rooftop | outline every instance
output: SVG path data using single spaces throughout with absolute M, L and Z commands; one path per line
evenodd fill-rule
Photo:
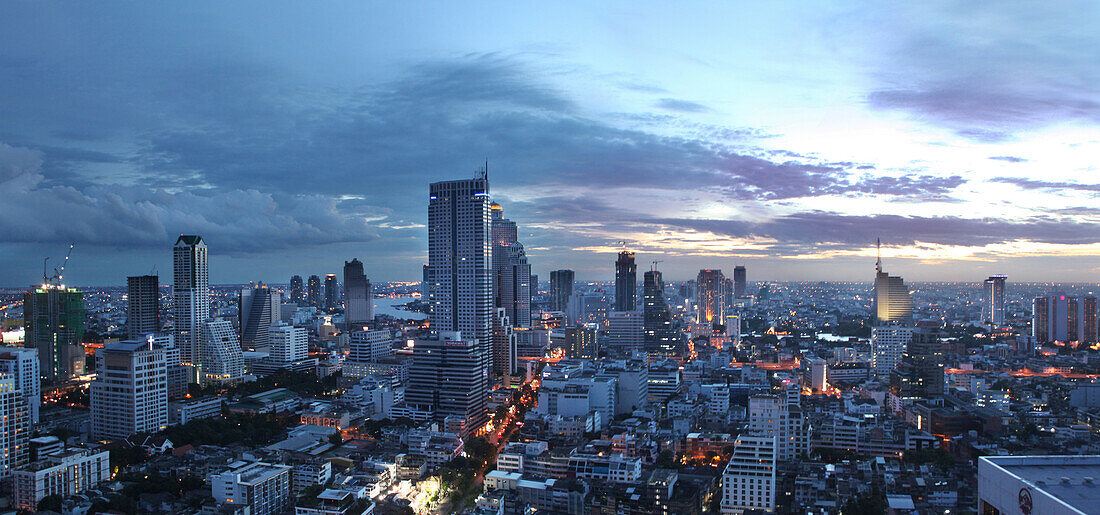
M 1094 512 L 1096 507 L 1100 502 L 1100 464 L 1100 456 L 993 456 L 980 458 L 980 461 L 1002 470 L 1039 490 L 1084 513 Z

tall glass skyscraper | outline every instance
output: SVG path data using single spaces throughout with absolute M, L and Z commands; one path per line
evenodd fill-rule
M 306 305 L 319 308 L 323 307 L 321 299 L 321 281 L 318 275 L 311 275 L 308 279 Z
M 632 311 L 636 310 L 636 274 L 635 253 L 627 251 L 621 251 L 616 262 L 615 287 L 615 300 L 614 311 Z
M 892 276 L 882 270 L 881 257 L 876 261 L 876 275 L 872 310 L 875 318 L 876 325 L 883 325 L 891 323 L 906 324 L 912 322 L 912 299 L 902 277 L 898 276 Z
M 373 298 L 370 281 L 365 276 L 362 262 L 354 258 L 349 262 L 345 262 L 343 271 L 344 277 L 345 303 L 345 323 L 349 329 L 355 326 L 361 326 L 374 320 L 373 306 Z
M 518 231 L 515 222 L 503 217 L 503 209 L 499 204 L 491 203 L 491 230 L 493 242 L 492 252 L 495 307 L 504 308 L 507 316 L 514 327 L 529 327 L 531 320 L 530 308 L 532 291 L 531 286 L 531 268 L 527 260 L 523 245 L 518 240 Z
M 664 294 L 664 285 L 661 271 L 651 270 L 644 273 L 643 290 L 643 328 L 646 350 L 650 357 L 674 357 L 678 350 L 678 342 L 675 334 L 672 330 L 671 315 Z
M 697 323 L 720 323 L 724 322 L 726 279 L 721 270 L 711 269 L 704 269 L 699 271 L 696 283 L 697 302 L 698 306 L 697 315 Z
M 85 357 L 83 345 L 86 312 L 82 291 L 56 284 L 45 284 L 24 294 L 24 306 L 25 347 L 37 349 L 41 375 L 48 382 L 62 382 L 83 373 Z
M 734 269 L 733 275 L 734 289 L 733 293 L 734 297 L 738 299 L 746 297 L 747 287 L 747 271 L 745 266 L 741 265 L 737 265 Z
M 560 270 L 555 270 L 550 273 L 550 287 L 551 309 L 555 311 L 565 311 L 570 297 L 572 296 L 575 277 L 573 270 L 565 269 Z
M 984 283 L 983 294 L 982 321 L 996 326 L 1000 326 L 1004 324 L 1005 318 L 1005 287 L 1007 276 L 1003 275 L 993 275 L 986 279 Z
M 336 310 L 339 305 L 339 288 L 337 278 L 335 274 L 326 274 L 324 282 L 325 291 L 324 302 L 324 309 L 327 311 L 332 312 Z
M 180 235 L 173 249 L 173 265 L 174 283 L 173 287 L 174 305 L 173 321 L 175 327 L 176 345 L 180 347 L 183 364 L 192 368 L 191 381 L 200 382 L 204 343 L 203 339 L 204 325 L 210 317 L 210 297 L 208 263 L 208 248 L 200 235 Z
M 305 299 L 303 285 L 303 281 L 301 275 L 295 275 L 290 279 L 289 292 L 289 301 L 300 306 L 302 305 Z

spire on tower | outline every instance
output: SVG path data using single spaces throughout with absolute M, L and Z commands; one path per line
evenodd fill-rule
M 876 263 L 876 273 L 882 273 L 881 252 L 881 239 L 876 237 L 876 254 L 877 258 Z

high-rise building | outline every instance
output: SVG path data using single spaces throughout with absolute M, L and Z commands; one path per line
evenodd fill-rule
M 0 374 L 11 376 L 14 380 L 15 387 L 23 394 L 27 406 L 31 423 L 36 425 L 39 421 L 39 415 L 42 397 L 41 392 L 41 374 L 38 354 L 35 349 L 31 349 L 19 347 L 0 347 Z
M 203 355 L 204 346 L 203 335 L 205 324 L 210 317 L 210 299 L 208 257 L 208 248 L 200 235 L 180 235 L 173 249 L 173 271 L 174 279 L 173 290 L 174 302 L 173 321 L 175 329 L 175 344 L 180 347 L 182 363 L 192 368 L 190 380 L 194 382 L 201 382 L 201 368 L 204 362 Z
M 597 327 L 593 324 L 584 324 L 565 328 L 565 346 L 568 357 L 573 358 L 579 358 L 596 359 L 598 355 Z
M 876 325 L 883 325 L 891 323 L 907 324 L 912 321 L 912 299 L 902 277 L 898 276 L 892 276 L 882 270 L 881 256 L 876 263 L 876 277 L 875 281 L 872 311 L 875 318 Z
M 430 291 L 429 292 L 431 282 L 430 269 L 428 264 L 424 264 L 422 271 L 422 281 L 420 286 L 420 290 L 422 302 L 428 303 Z
M 30 416 L 24 392 L 19 389 L 15 377 L 5 374 L 0 374 L 0 479 L 9 478 L 13 470 L 26 464 L 28 460 L 28 442 L 31 430 Z
M 158 275 L 145 275 L 127 277 L 127 321 L 126 326 L 128 339 L 133 339 L 150 332 L 156 332 L 161 331 L 159 279 Z
M 748 407 L 748 429 L 751 434 L 777 437 L 776 460 L 781 461 L 795 460 L 809 451 L 809 428 L 805 421 L 800 406 L 788 402 L 787 398 L 774 395 L 754 395 L 749 398 Z
M 329 312 L 335 312 L 340 303 L 339 287 L 337 278 L 335 274 L 326 274 L 324 281 L 324 309 Z
M 568 302 L 573 293 L 574 277 L 574 271 L 566 269 L 552 271 L 550 274 L 550 290 L 551 310 L 556 311 L 566 311 Z
M 484 375 L 484 355 L 481 344 L 475 339 L 464 340 L 460 333 L 442 331 L 436 338 L 416 341 L 405 394 L 406 403 L 413 418 L 433 418 L 439 421 L 449 417 L 462 421 L 461 433 L 465 435 L 476 432 L 488 421 L 486 382 Z
M 913 328 L 896 324 L 872 327 L 871 347 L 872 355 L 872 368 L 876 377 L 887 378 L 900 362 L 913 335 Z
M 122 440 L 136 433 L 154 433 L 167 427 L 168 410 L 166 350 L 146 340 L 108 343 L 96 353 L 97 378 L 90 385 L 91 435 L 94 440 Z
M 344 269 L 345 311 L 345 323 L 348 328 L 360 327 L 365 324 L 373 321 L 374 317 L 373 308 L 373 299 L 371 283 L 365 276 L 362 263 L 356 258 L 349 262 L 345 262 Z
M 778 443 L 776 436 L 759 436 L 741 435 L 735 440 L 733 453 L 723 473 L 722 484 L 723 492 L 720 509 L 722 514 L 737 515 L 747 512 L 774 512 L 776 508 L 777 481 L 776 476 Z
M 25 347 L 37 349 L 43 380 L 53 383 L 62 382 L 84 373 L 85 356 L 83 345 L 85 318 L 85 306 L 82 292 L 62 285 L 46 284 L 24 293 L 24 306 Z
M 262 284 L 253 287 L 242 289 L 238 297 L 238 324 L 240 328 L 240 341 L 243 348 L 251 351 L 259 348 L 268 347 L 271 343 L 269 333 L 271 325 L 280 320 L 281 301 L 279 292 Z
M 515 222 L 503 217 L 503 209 L 499 204 L 491 203 L 491 231 L 493 243 L 492 251 L 495 307 L 503 308 L 513 327 L 530 327 L 531 320 L 530 309 L 532 292 L 531 287 L 531 268 L 527 261 L 523 245 L 518 240 L 518 231 Z
M 284 323 L 275 323 L 269 328 L 270 346 L 270 360 L 274 366 L 285 368 L 308 359 L 308 337 L 307 330 L 303 327 L 297 327 Z
M 393 336 L 389 329 L 374 329 L 372 330 L 357 330 L 350 332 L 348 338 L 349 352 L 348 361 L 364 363 L 378 362 L 392 355 Z
M 1003 325 L 1005 321 L 1005 285 L 1007 276 L 1003 275 L 993 275 L 986 279 L 984 283 L 983 294 L 982 321 L 998 327 Z
M 1098 343 L 1097 297 L 1069 297 L 1062 293 L 1034 299 L 1032 328 L 1036 343 L 1063 342 L 1078 342 L 1088 344 Z
M 321 281 L 318 275 L 311 275 L 308 279 L 306 305 L 318 308 L 323 307 L 321 293 Z
M 635 253 L 627 251 L 620 251 L 615 266 L 615 298 L 614 311 L 634 311 L 636 308 L 636 274 Z
M 181 349 L 175 344 L 175 334 L 162 332 L 144 334 L 139 338 L 165 350 L 165 354 L 167 381 L 167 394 L 169 399 L 175 399 L 185 397 L 188 389 L 189 375 L 191 368 L 183 365 Z
M 726 315 L 725 320 L 725 336 L 728 338 L 731 345 L 736 346 L 740 343 L 741 335 L 741 319 L 740 315 Z
M 518 337 L 505 308 L 499 306 L 495 311 L 493 319 L 492 340 L 492 354 L 491 371 L 493 375 L 498 377 L 513 374 L 517 368 Z
M 233 327 L 229 321 L 223 320 L 212 320 L 203 324 L 202 334 L 204 342 L 202 369 L 203 375 L 201 380 L 205 383 L 212 383 L 216 384 L 233 383 L 242 379 L 244 375 L 244 366 L 242 350 Z
M 530 289 L 532 298 L 538 294 L 539 282 L 539 276 L 535 274 L 530 274 Z
M 697 307 L 697 323 L 720 323 L 724 320 L 725 306 L 725 296 L 726 280 L 721 270 L 711 269 L 704 269 L 699 271 L 696 283 Z
M 410 369 L 410 383 L 406 398 L 416 400 L 407 402 L 439 410 L 437 416 L 462 416 L 466 430 L 480 428 L 486 420 L 485 406 L 492 349 L 491 345 L 494 296 L 493 282 L 490 193 L 488 179 L 484 175 L 479 178 L 432 183 L 429 188 L 428 227 L 429 264 L 432 281 L 430 287 L 430 328 L 435 335 L 447 335 L 448 340 L 418 342 L 414 351 L 414 366 L 420 361 L 420 381 L 414 384 Z M 431 370 L 436 370 L 441 361 L 450 364 L 446 374 L 452 378 L 461 378 L 448 387 L 444 396 L 437 391 L 416 390 L 433 382 L 425 379 Z M 448 351 L 434 355 L 427 351 L 433 348 L 442 348 Z
M 899 400 L 902 406 L 916 400 L 942 397 L 945 389 L 944 372 L 945 362 L 943 348 L 937 329 L 918 328 L 913 333 L 905 353 L 897 367 L 890 375 L 890 394 Z
M 303 285 L 303 278 L 299 275 L 295 275 L 290 279 L 289 292 L 289 301 L 299 306 L 303 305 L 305 301 L 305 297 Z
M 607 316 L 608 338 L 608 347 L 625 352 L 643 351 L 645 347 L 644 318 L 642 311 L 613 311 Z
M 671 315 L 664 294 L 664 284 L 662 275 L 660 271 L 652 270 L 644 273 L 643 288 L 643 310 L 645 347 L 651 358 L 664 357 L 672 357 L 678 354 L 678 338 L 672 327 Z
M 734 298 L 741 299 L 746 297 L 747 289 L 747 271 L 745 266 L 741 265 L 737 265 L 734 269 L 733 277 L 734 285 Z

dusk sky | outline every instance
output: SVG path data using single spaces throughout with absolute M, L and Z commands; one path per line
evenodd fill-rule
M 1100 274 L 1100 4 L 1094 2 L 916 2 L 912 4 L 857 2 L 413 2 L 339 3 L 204 2 L 166 3 L 3 2 L 0 14 L 0 286 L 21 287 L 41 281 L 43 256 L 61 259 L 71 241 L 76 244 L 66 283 L 113 286 L 158 267 L 164 284 L 171 282 L 171 246 L 180 233 L 201 234 L 209 244 L 212 283 L 286 282 L 291 275 L 338 273 L 344 261 L 358 256 L 372 281 L 418 280 L 425 257 L 428 182 L 469 177 L 488 158 L 492 196 L 517 223 L 535 273 L 547 280 L 550 269 L 574 268 L 580 280 L 610 280 L 619 239 L 638 252 L 639 269 L 657 259 L 668 280 L 693 279 L 699 268 L 748 267 L 750 280 L 873 280 L 875 237 L 882 237 L 885 269 L 910 281 L 977 280 L 1002 272 L 1012 281 L 1098 281 Z

